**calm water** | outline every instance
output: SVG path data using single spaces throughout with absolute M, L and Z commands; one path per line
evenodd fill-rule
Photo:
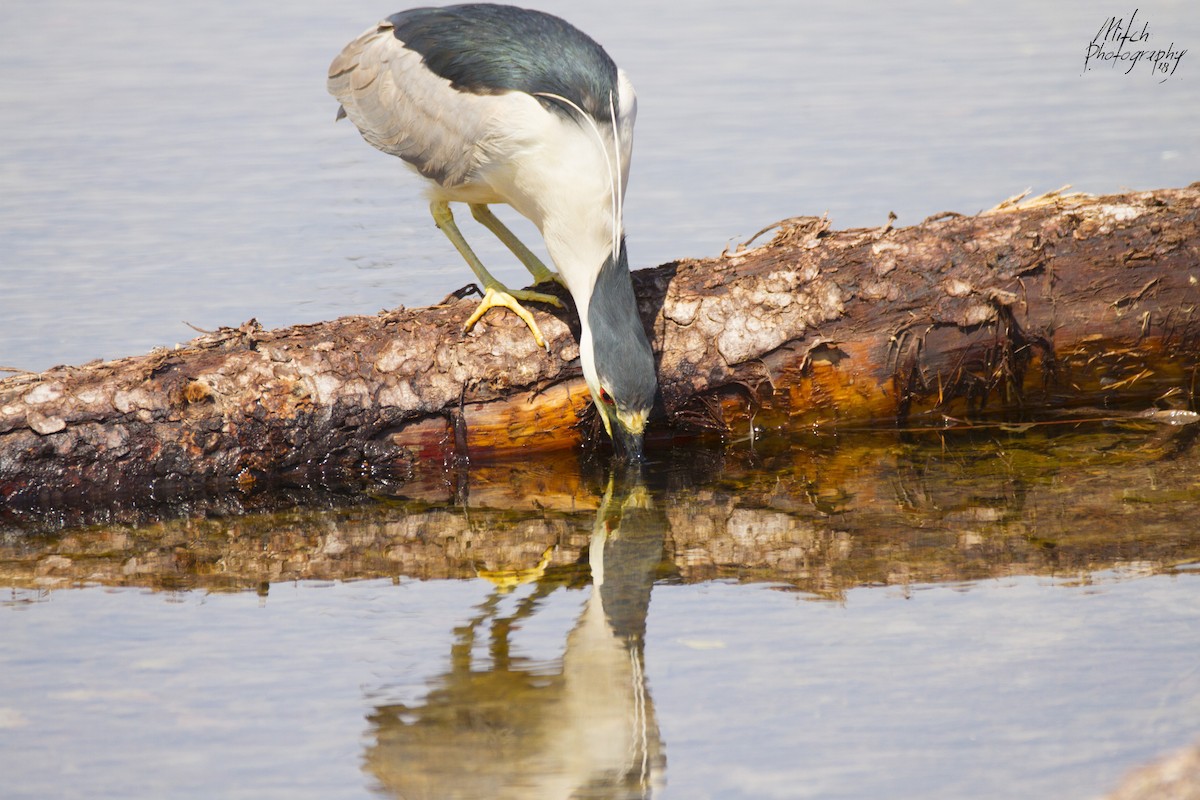
M 618 658 L 592 663 L 606 679 L 586 692 L 557 681 L 563 662 L 598 644 L 584 639 L 590 590 L 560 590 L 544 598 L 508 639 L 510 663 L 498 674 L 485 640 L 473 649 L 475 674 L 450 662 L 460 626 L 485 614 L 492 584 L 480 581 L 276 585 L 267 597 L 194 593 L 149 596 L 139 591 L 94 589 L 56 592 L 0 611 L 6 646 L 0 654 L 0 757 L 7 798 L 550 797 L 589 768 L 586 729 L 629 689 Z M 1196 733 L 1200 696 L 1196 654 L 1200 575 L 1122 580 L 1100 574 L 1089 587 L 1029 577 L 967 585 L 853 589 L 842 603 L 820 603 L 769 588 L 711 584 L 654 587 L 644 657 L 644 699 L 658 730 L 652 732 L 655 797 L 670 798 L 1087 798 L 1110 788 L 1126 767 Z M 462 719 L 486 715 L 500 688 L 512 705 L 488 721 L 491 743 Z M 476 770 L 507 791 L 461 793 Z M 512 615 L 529 590 L 502 597 L 495 617 Z M 442 737 L 434 746 L 412 730 L 423 725 Z M 577 748 L 573 762 L 556 745 L 564 740 Z M 538 775 L 533 765 L 563 770 Z
M 1093 798 L 1114 787 L 1125 771 L 1200 736 L 1200 487 L 1200 451 L 1191 432 L 1136 425 L 1057 431 L 992 431 L 973 437 L 854 436 L 770 453 L 691 451 L 653 461 L 642 480 L 607 480 L 600 468 L 565 461 L 473 468 L 454 503 L 444 480 L 376 488 L 372 498 L 332 497 L 307 507 L 263 498 L 196 500 L 164 519 L 116 508 L 85 526 L 4 525 L 0 536 L 0 762 L 5 797 L 706 798 Z
M 193 337 L 183 321 L 210 329 L 256 317 L 268 327 L 437 301 L 471 277 L 430 222 L 416 181 L 394 160 L 366 146 L 349 124 L 333 125 L 335 106 L 323 88 L 326 66 L 342 44 L 397 7 L 370 2 L 175 2 L 8 0 L 0 8 L 0 365 L 27 369 L 137 353 Z M 829 211 L 836 227 L 879 225 L 893 209 L 905 225 L 946 209 L 974 213 L 1030 186 L 1040 192 L 1068 184 L 1095 193 L 1185 185 L 1200 174 L 1200 17 L 1186 0 L 1103 7 L 1087 2 L 944 5 L 935 12 L 915 3 L 692 2 L 685 6 L 617 0 L 607 3 L 532 3 L 571 19 L 600 40 L 631 75 L 641 97 L 636 152 L 626 211 L 632 261 L 644 267 L 679 257 L 712 255 L 783 217 Z M 1127 75 L 1105 67 L 1083 75 L 1085 49 L 1109 15 L 1131 13 L 1136 5 L 1155 47 L 1192 48 L 1164 84 L 1146 68 Z M 490 238 L 469 227 L 466 232 L 499 274 L 522 282 L 524 274 Z

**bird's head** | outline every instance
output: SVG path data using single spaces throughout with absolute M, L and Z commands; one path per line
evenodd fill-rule
M 605 260 L 596 279 L 582 324 L 581 363 L 593 399 L 607 432 L 630 460 L 642 460 L 643 432 L 654 401 L 657 388 L 654 356 L 638 314 L 623 239 L 617 252 Z

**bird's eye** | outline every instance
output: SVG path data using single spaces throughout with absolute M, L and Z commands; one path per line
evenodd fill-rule
M 605 388 L 601 388 L 600 393 L 600 400 L 604 403 L 608 405 L 614 405 L 615 403 L 611 396 Z

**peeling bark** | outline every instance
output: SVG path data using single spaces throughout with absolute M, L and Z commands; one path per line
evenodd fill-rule
M 993 411 L 1010 412 L 1098 404 L 1194 406 L 1199 347 L 1197 316 L 1200 297 L 1200 185 L 1098 198 L 1054 193 L 973 216 L 940 215 L 913 227 L 832 232 L 824 219 L 791 220 L 764 246 L 705 260 L 680 261 L 634 274 L 641 312 L 660 360 L 661 414 L 649 436 L 651 443 L 710 429 L 724 435 L 767 435 L 816 426 L 936 421 Z M 493 311 L 468 335 L 461 329 L 475 302 L 463 300 L 427 309 L 403 309 L 266 332 L 255 321 L 201 337 L 177 349 L 0 380 L 0 503 L 51 506 L 113 492 L 146 497 L 251 485 L 267 479 L 308 485 L 368 475 L 407 476 L 416 466 L 572 447 L 597 435 L 580 371 L 573 313 L 534 310 L 551 352 L 541 351 L 515 316 Z

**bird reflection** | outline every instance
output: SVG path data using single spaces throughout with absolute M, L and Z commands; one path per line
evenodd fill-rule
M 595 519 L 589 547 L 591 593 L 566 641 L 561 660 L 552 665 L 515 658 L 510 654 L 510 631 L 532 616 L 556 586 L 537 569 L 534 590 L 519 600 L 512 614 L 501 616 L 502 602 L 512 586 L 501 583 L 470 622 L 457 630 L 448 671 L 431 682 L 432 689 L 419 705 L 381 705 L 371 717 L 373 740 L 364 761 L 385 792 L 402 798 L 649 798 L 663 783 L 665 756 L 643 670 L 646 617 L 655 574 L 663 555 L 666 515 L 656 508 L 637 477 L 610 481 Z M 472 657 L 478 636 L 486 630 L 490 664 L 475 664 Z

